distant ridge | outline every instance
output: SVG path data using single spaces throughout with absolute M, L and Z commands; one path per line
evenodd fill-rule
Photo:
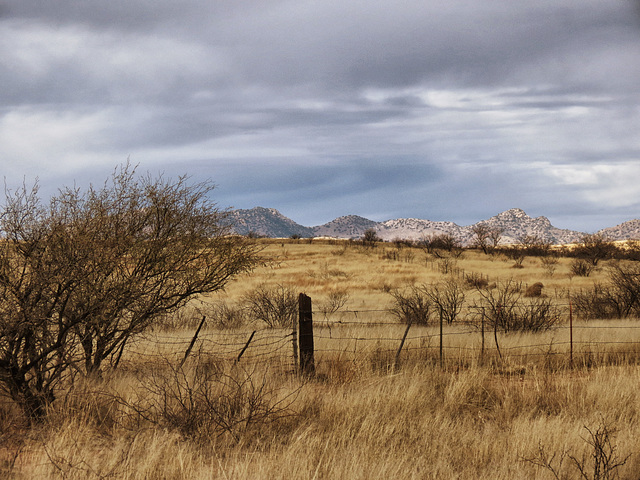
M 606 228 L 600 231 L 600 232 L 608 238 L 615 240 L 640 239 L 640 219 L 634 219 L 612 227 Z
M 545 241 L 555 244 L 577 243 L 586 233 L 554 227 L 545 216 L 533 218 L 527 215 L 522 209 L 512 208 L 490 218 L 468 226 L 460 226 L 452 222 L 423 220 L 412 218 L 397 219 L 378 222 L 355 215 L 350 215 L 339 217 L 332 221 L 322 225 L 310 227 L 303 226 L 281 214 L 278 210 L 271 208 L 256 207 L 251 209 L 230 211 L 230 220 L 236 233 L 244 235 L 251 233 L 272 238 L 285 238 L 296 236 L 307 238 L 312 237 L 327 237 L 351 239 L 361 238 L 366 230 L 373 228 L 381 239 L 388 240 L 400 239 L 415 240 L 431 235 L 447 233 L 452 235 L 464 245 L 470 245 L 473 235 L 472 228 L 479 223 L 503 229 L 501 243 L 515 243 L 525 235 L 534 235 Z M 610 228 L 598 231 L 610 240 L 640 239 L 640 220 L 635 219 Z
M 229 219 L 235 232 L 242 235 L 253 233 L 263 236 L 275 238 L 286 238 L 296 235 L 302 237 L 311 237 L 315 236 L 313 229 L 300 225 L 281 214 L 278 210 L 271 208 L 256 207 L 251 209 L 231 211 Z

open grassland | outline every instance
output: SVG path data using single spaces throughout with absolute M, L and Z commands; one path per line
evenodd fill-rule
M 483 276 L 490 285 L 511 279 L 526 285 L 543 282 L 543 295 L 566 308 L 570 294 L 607 280 L 606 262 L 588 278 L 570 275 L 570 259 L 560 258 L 552 275 L 538 257 L 527 257 L 519 269 L 505 256 L 466 251 L 459 257 L 426 255 L 424 251 L 387 245 L 368 249 L 340 242 L 268 241 L 264 252 L 271 260 L 250 276 L 239 279 L 222 294 L 193 305 L 192 311 L 168 320 L 166 325 L 137 339 L 123 355 L 117 370 L 100 380 L 75 382 L 73 389 L 62 389 L 44 424 L 27 428 L 10 402 L 1 403 L 0 466 L 3 476 L 11 478 L 184 478 L 291 479 L 302 478 L 389 479 L 638 478 L 640 469 L 640 367 L 640 323 L 633 319 L 584 321 L 575 317 L 573 332 L 568 329 L 568 308 L 554 328 L 540 333 L 499 333 L 499 353 L 493 331 L 483 332 L 471 318 L 478 291 L 466 286 L 466 308 L 460 321 L 443 329 L 443 357 L 440 353 L 440 325 L 411 326 L 400 355 L 396 355 L 407 327 L 388 313 L 394 289 L 437 282 L 452 274 L 463 281 L 469 275 Z M 307 293 L 314 301 L 316 376 L 303 378 L 294 373 L 290 332 L 286 329 L 267 329 L 255 322 L 232 328 L 205 327 L 183 365 L 184 356 L 207 304 L 223 302 L 233 306 L 265 282 Z M 348 299 L 338 312 L 327 314 L 322 309 L 335 291 L 347 292 Z M 253 331 L 257 332 L 241 360 L 233 363 Z M 570 357 L 569 335 L 575 343 Z

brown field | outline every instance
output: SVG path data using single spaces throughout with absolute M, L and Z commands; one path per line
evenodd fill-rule
M 572 360 L 569 353 L 568 294 L 607 280 L 606 261 L 589 278 L 570 276 L 570 259 L 562 258 L 551 276 L 538 258 L 526 257 L 521 268 L 513 268 L 514 260 L 466 250 L 460 258 L 439 259 L 418 249 L 398 248 L 390 244 L 366 249 L 340 241 L 264 241 L 269 264 L 231 284 L 223 294 L 194 303 L 191 310 L 135 341 L 126 352 L 118 369 L 100 381 L 76 382 L 73 389 L 62 388 L 44 424 L 28 428 L 7 399 L 0 406 L 0 478 L 239 479 L 398 479 L 639 478 L 640 466 L 640 367 L 640 324 L 635 319 L 584 321 L 574 318 Z M 500 334 L 498 354 L 493 331 L 485 331 L 484 350 L 480 328 L 463 320 L 443 330 L 443 358 L 439 354 L 439 325 L 412 326 L 396 364 L 396 355 L 406 327 L 388 313 L 394 289 L 443 280 L 443 269 L 463 279 L 465 274 L 483 274 L 491 283 L 512 279 L 527 285 L 542 281 L 544 295 L 567 310 L 560 324 L 547 332 Z M 178 367 L 208 302 L 235 304 L 246 294 L 263 283 L 288 286 L 313 298 L 316 375 L 308 378 L 295 374 L 289 331 L 251 323 L 238 329 L 216 329 L 212 324 L 202 332 L 183 368 Z M 335 291 L 346 291 L 349 299 L 339 312 L 324 316 L 322 306 Z M 239 363 L 232 363 L 254 329 L 255 336 Z M 469 288 L 466 301 L 469 306 L 479 295 Z

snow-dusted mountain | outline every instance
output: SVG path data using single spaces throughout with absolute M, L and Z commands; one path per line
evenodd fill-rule
M 416 240 L 433 235 L 450 234 L 460 240 L 465 237 L 465 228 L 451 222 L 434 221 L 410 218 L 406 219 L 400 219 L 388 220 L 377 225 L 376 230 L 379 236 L 384 240 L 403 239 Z
M 255 234 L 262 236 L 277 238 L 286 238 L 296 235 L 302 237 L 312 237 L 316 236 L 311 228 L 300 225 L 281 214 L 278 210 L 271 208 L 256 207 L 251 209 L 243 209 L 231 211 L 228 220 L 233 226 L 234 231 L 240 235 Z
M 315 236 L 342 238 L 357 238 L 362 237 L 365 231 L 371 228 L 377 229 L 379 223 L 356 215 L 349 215 L 347 216 L 343 216 L 323 225 L 312 227 L 313 232 Z
M 527 215 L 522 209 L 514 208 L 501 213 L 485 221 L 479 222 L 503 230 L 501 243 L 511 244 L 516 243 L 522 238 L 527 235 L 536 236 L 541 239 L 553 244 L 561 244 L 579 242 L 584 233 L 571 230 L 561 229 L 554 227 L 546 217 L 542 216 L 534 218 Z
M 284 216 L 275 209 L 257 207 L 252 209 L 232 211 L 231 216 L 235 231 L 240 234 L 254 233 L 270 237 L 289 237 L 293 236 L 308 237 L 361 238 L 367 229 L 374 229 L 383 240 L 405 239 L 415 240 L 428 236 L 448 233 L 452 235 L 464 245 L 468 245 L 472 242 L 474 225 L 460 226 L 452 222 L 434 221 L 410 218 L 389 220 L 382 222 L 377 222 L 355 215 L 343 216 L 323 225 L 311 227 L 305 227 Z M 502 229 L 501 243 L 515 243 L 525 236 L 536 236 L 541 239 L 556 244 L 578 242 L 585 233 L 554 227 L 545 216 L 532 218 L 519 208 L 513 208 L 479 223 Z M 633 220 L 614 227 L 598 231 L 611 240 L 622 240 L 632 238 L 640 238 L 640 220 Z
M 603 229 L 598 232 L 605 236 L 607 238 L 614 240 L 640 239 L 640 219 L 635 219 L 623 223 L 616 226 Z

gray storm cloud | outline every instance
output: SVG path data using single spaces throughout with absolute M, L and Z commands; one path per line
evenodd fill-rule
M 470 223 L 515 206 L 565 222 L 561 227 L 594 230 L 639 216 L 640 194 L 634 180 L 640 172 L 640 85 L 640 8 L 629 0 L 545 0 L 530 2 L 453 1 L 449 2 L 315 1 L 155 1 L 137 0 L 104 2 L 0 0 L 0 163 L 9 184 L 37 175 L 43 187 L 53 189 L 80 179 L 99 182 L 128 157 L 142 169 L 213 178 L 221 205 L 275 207 L 304 225 L 354 212 L 382 220 L 393 217 L 417 217 Z

